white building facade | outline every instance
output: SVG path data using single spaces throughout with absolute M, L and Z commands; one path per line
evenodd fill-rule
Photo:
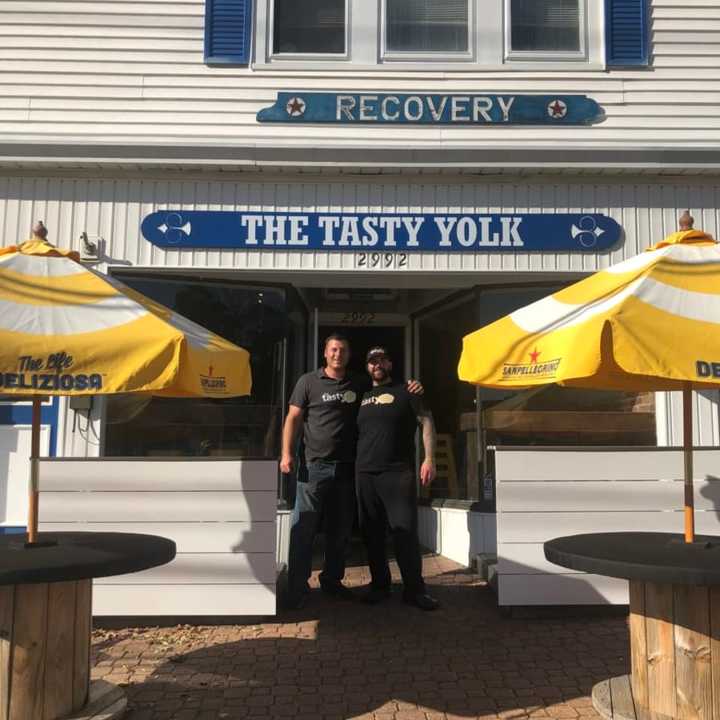
M 179 555 L 174 565 L 96 591 L 96 612 L 108 614 L 234 615 L 273 612 L 275 560 L 283 558 L 294 481 L 277 475 L 280 428 L 290 391 L 298 375 L 319 364 L 323 336 L 334 329 L 348 334 L 358 359 L 372 343 L 390 347 L 397 375 L 422 378 L 439 431 L 440 471 L 436 486 L 420 500 L 423 543 L 463 563 L 498 552 L 501 571 L 514 576 L 501 603 L 624 602 L 622 592 L 573 577 L 573 587 L 532 595 L 533 578 L 542 575 L 543 588 L 560 588 L 537 555 L 543 537 L 553 537 L 555 515 L 523 518 L 535 533 L 504 535 L 503 508 L 502 482 L 495 488 L 493 446 L 513 445 L 510 481 L 520 483 L 518 448 L 531 445 L 585 448 L 633 446 L 640 453 L 682 442 L 679 405 L 671 395 L 482 392 L 458 382 L 455 372 L 463 334 L 555 289 L 639 252 L 677 228 L 677 218 L 688 208 L 699 227 L 717 237 L 720 230 L 720 0 L 183 0 L 93 2 L 5 0 L 0 7 L 0 220 L 4 245 L 20 242 L 37 218 L 46 222 L 52 242 L 82 250 L 84 260 L 249 349 L 253 358 L 254 394 L 234 401 L 95 400 L 90 407 L 55 401 L 45 412 L 49 478 L 41 520 L 46 528 L 121 528 L 166 533 L 178 539 Z M 23 526 L 27 407 L 10 402 L 1 404 L 0 526 Z M 648 503 L 612 520 L 612 528 L 645 526 L 675 530 L 673 506 Z M 696 398 L 696 438 L 707 447 L 720 442 L 717 397 L 710 394 Z M 563 508 L 558 500 L 563 529 L 584 529 L 590 507 Z M 163 600 L 163 590 L 185 586 L 187 602 Z M 104 462 L 112 480 L 106 487 L 96 479 Z M 707 506 L 708 532 L 718 516 Z M 84 493 L 72 478 L 87 477 Z

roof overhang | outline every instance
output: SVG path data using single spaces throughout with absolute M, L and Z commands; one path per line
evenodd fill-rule
M 720 147 L 617 147 L 497 146 L 405 147 L 381 145 L 363 146 L 342 145 L 321 147 L 265 145 L 171 144 L 35 142 L 6 142 L 0 142 L 0 167 L 20 169 L 35 168 L 122 168 L 222 169 L 235 171 L 271 169 L 287 171 L 299 171 L 324 168 L 336 171 L 381 170 L 385 172 L 400 172 L 428 170 L 484 174 L 515 173 L 525 171 L 571 174 L 580 172 L 703 175 L 720 173 Z

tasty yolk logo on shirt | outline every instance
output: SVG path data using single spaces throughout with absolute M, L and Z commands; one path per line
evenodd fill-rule
M 390 404 L 394 402 L 395 396 L 389 393 L 385 393 L 380 395 L 364 399 L 361 404 L 364 406 L 370 404 L 376 404 L 383 405 Z
M 353 391 L 349 390 L 349 391 L 334 393 L 323 393 L 322 398 L 323 402 L 330 402 L 337 401 L 348 404 L 354 403 L 357 399 L 357 394 Z

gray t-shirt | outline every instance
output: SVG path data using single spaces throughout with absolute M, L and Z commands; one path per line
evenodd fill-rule
M 341 381 L 328 377 L 323 368 L 301 376 L 290 398 L 289 403 L 303 409 L 305 457 L 307 464 L 320 459 L 338 462 L 354 462 L 356 453 L 357 431 L 356 421 L 361 397 L 370 384 L 368 379 L 347 375 Z

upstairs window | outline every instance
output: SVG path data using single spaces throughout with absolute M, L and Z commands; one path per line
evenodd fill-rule
M 571 57 L 585 54 L 583 6 L 585 0 L 507 0 L 509 37 L 507 43 L 509 56 L 546 56 Z
M 273 29 L 273 54 L 286 55 L 346 55 L 346 0 L 274 0 Z
M 458 67 L 526 70 L 541 65 L 574 69 L 583 65 L 593 69 L 627 66 L 648 66 L 651 57 L 649 0 L 206 0 L 206 63 L 251 64 L 258 67 L 338 70 L 340 61 L 344 70 L 368 70 L 381 64 L 408 69 L 451 69 Z M 249 28 L 254 27 L 251 55 Z
M 419 54 L 442 53 L 446 54 L 465 53 L 469 51 L 469 15 L 468 0 L 386 0 L 386 52 L 391 53 L 408 53 Z

